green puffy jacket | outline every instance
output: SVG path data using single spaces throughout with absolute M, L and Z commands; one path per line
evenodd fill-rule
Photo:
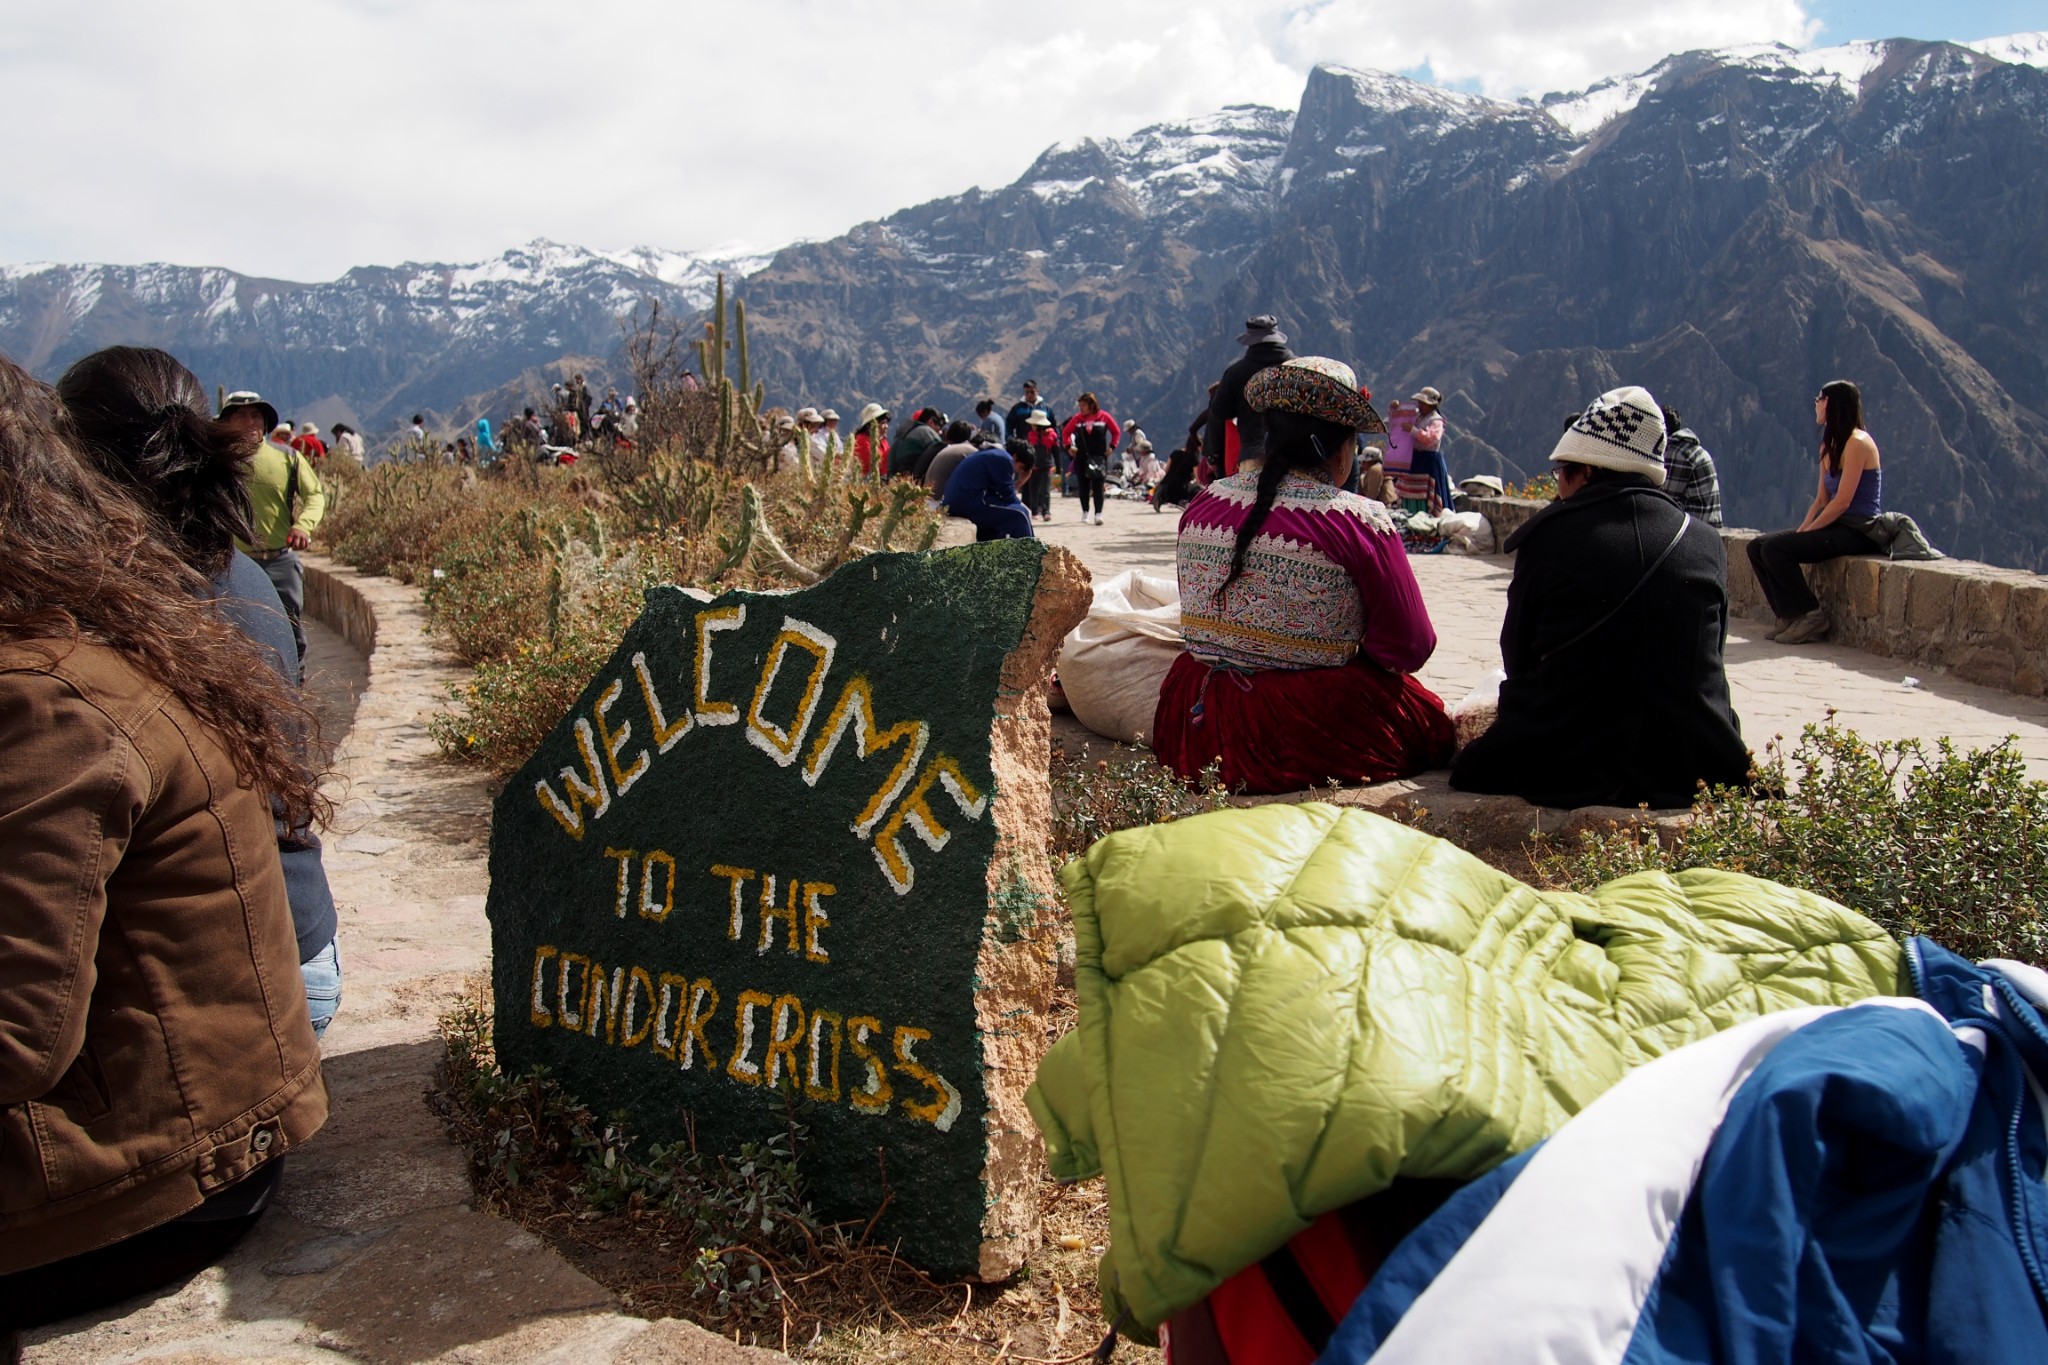
M 1635 1065 L 1768 1011 L 1894 992 L 1899 947 L 1866 918 L 1813 894 L 1728 872 L 1641 873 L 1605 885 L 1595 896 L 1538 892 L 1446 842 L 1371 814 L 1319 804 L 1276 804 L 1125 831 L 1103 839 L 1063 871 L 1077 935 L 1079 1025 L 1046 1055 L 1028 1097 L 1058 1179 L 1108 1174 L 1112 1239 L 1100 1273 L 1108 1314 L 1127 1308 L 1142 1334 L 1301 1231 L 1317 1215 L 1383 1189 L 1397 1176 L 1471 1178 L 1548 1135 Z

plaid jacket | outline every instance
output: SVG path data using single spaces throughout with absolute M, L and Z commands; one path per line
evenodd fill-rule
M 1711 526 L 1718 528 L 1723 525 L 1723 512 L 1717 472 L 1712 458 L 1692 431 L 1682 428 L 1668 438 L 1666 457 L 1666 479 L 1663 489 L 1681 508 Z

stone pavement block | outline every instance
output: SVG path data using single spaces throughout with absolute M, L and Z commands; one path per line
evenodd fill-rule
M 1960 622 L 1962 629 L 1974 635 L 1995 636 L 2004 629 L 2015 586 L 2011 581 L 2000 579 L 1974 578 L 1967 581 L 1962 588 Z
M 434 1210 L 404 1220 L 348 1267 L 305 1311 L 308 1338 L 372 1365 L 406 1365 L 435 1358 L 457 1347 L 499 1338 L 532 1319 L 612 1306 L 610 1293 L 545 1249 L 533 1235 L 501 1221 L 460 1210 Z M 496 1359 L 517 1358 L 502 1352 Z

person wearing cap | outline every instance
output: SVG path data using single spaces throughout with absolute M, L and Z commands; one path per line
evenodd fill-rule
M 1247 409 L 1259 414 L 1263 457 L 1197 494 L 1180 522 L 1176 554 L 1186 652 L 1173 663 L 1160 690 L 1151 743 L 1162 763 L 1192 785 L 1212 768 L 1232 792 L 1280 793 L 1327 783 L 1362 784 L 1406 778 L 1449 762 L 1456 733 L 1440 699 L 1411 676 L 1431 657 L 1437 640 L 1398 530 L 1387 508 L 1344 490 L 1362 433 L 1385 426 L 1349 366 L 1325 357 L 1305 357 L 1259 371 L 1244 386 Z
M 829 454 L 846 450 L 844 437 L 838 428 L 842 418 L 836 410 L 828 407 L 822 410 L 820 415 L 821 425 L 819 435 L 822 441 L 824 451 Z
M 1500 642 L 1505 673 L 1495 724 L 1458 754 L 1450 781 L 1459 790 L 1519 796 L 1543 806 L 1690 807 L 1700 784 L 1743 786 L 1751 766 L 1727 683 L 1723 658 L 1728 622 L 1725 558 L 1719 534 L 1665 496 L 1667 438 L 1660 407 L 1646 390 L 1631 386 L 1604 393 L 1562 434 L 1551 456 L 1559 497 L 1507 538 L 1502 550 L 1516 555 Z
M 250 504 L 252 543 L 236 542 L 237 546 L 261 565 L 277 592 L 290 621 L 299 657 L 303 659 L 308 644 L 301 621 L 304 600 L 303 567 L 297 552 L 308 548 L 326 509 L 326 493 L 311 463 L 289 447 L 289 429 L 284 443 L 263 434 L 280 426 L 275 408 L 251 390 L 228 394 L 217 417 L 235 428 L 256 448 L 244 481 Z
M 887 429 L 891 413 L 879 403 L 868 402 L 857 415 L 853 451 L 863 476 L 873 478 L 886 472 L 890 449 Z
M 1263 418 L 1247 406 L 1243 398 L 1246 386 L 1253 375 L 1292 359 L 1287 337 L 1273 315 L 1263 314 L 1247 319 L 1244 332 L 1235 340 L 1247 350 L 1227 367 L 1210 396 L 1209 421 L 1203 447 L 1225 477 L 1236 474 L 1241 451 L 1256 452 L 1260 442 Z
M 1033 474 L 1020 491 L 1026 506 L 1037 520 L 1049 522 L 1051 518 L 1051 490 L 1058 469 L 1062 443 L 1051 414 L 1044 406 L 1030 408 L 1021 428 L 1021 438 L 1033 455 Z
M 309 421 L 301 424 L 296 435 L 289 442 L 290 447 L 310 460 L 318 461 L 326 459 L 328 448 L 319 436 L 317 425 Z
M 1436 516 L 1453 504 L 1450 478 L 1441 450 L 1445 426 L 1439 408 L 1442 396 L 1437 389 L 1426 386 L 1411 396 L 1407 404 L 1397 402 L 1390 407 L 1388 444 L 1384 465 L 1391 496 L 1404 512 Z

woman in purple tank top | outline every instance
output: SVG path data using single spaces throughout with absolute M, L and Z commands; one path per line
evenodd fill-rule
M 1767 534 L 1750 543 L 1747 551 L 1760 586 L 1778 620 L 1768 637 L 1783 644 L 1802 644 L 1825 639 L 1832 629 L 1830 619 L 1810 589 L 1800 566 L 1850 555 L 1878 553 L 1880 548 L 1868 532 L 1882 509 L 1882 470 L 1878 447 L 1862 425 L 1862 404 L 1858 386 L 1844 379 L 1825 383 L 1815 400 L 1815 421 L 1821 429 L 1819 468 L 1815 497 L 1797 529 Z

